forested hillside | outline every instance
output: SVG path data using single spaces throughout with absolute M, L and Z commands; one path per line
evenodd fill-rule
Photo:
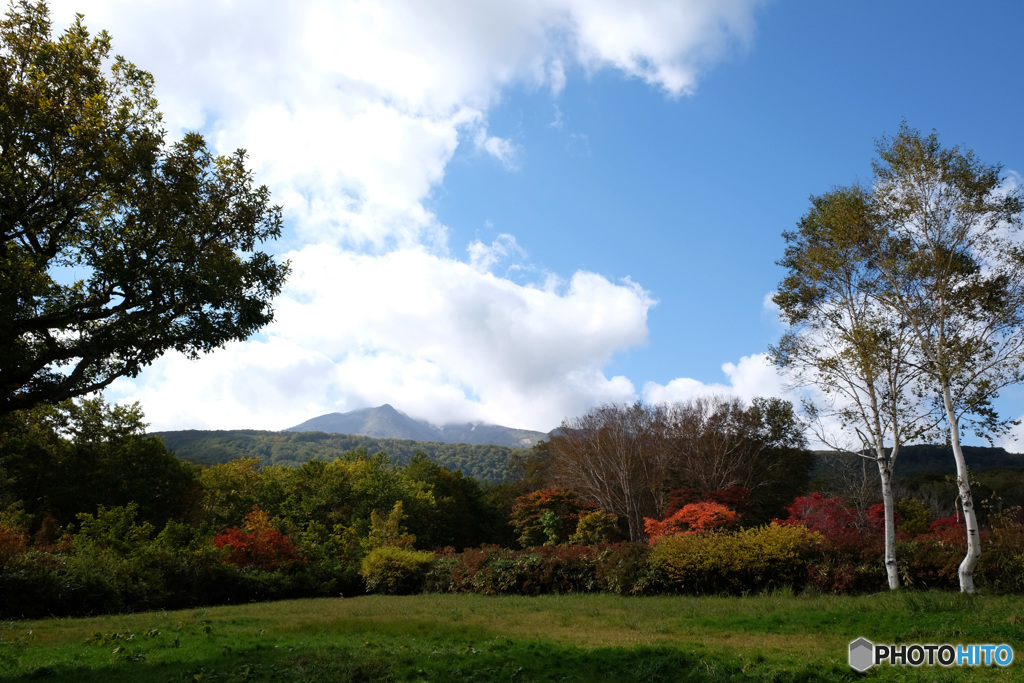
M 956 474 L 955 465 L 950 446 L 923 444 L 901 447 L 893 475 L 901 480 L 923 477 L 943 477 Z M 1024 468 L 1024 454 L 1011 453 L 1000 447 L 963 446 L 964 453 L 971 474 L 978 474 L 995 471 L 1016 471 Z M 811 475 L 813 480 L 824 481 L 837 477 L 837 471 L 848 467 L 856 456 L 828 451 L 815 451 L 815 465 Z M 877 477 L 872 460 L 865 460 L 873 478 Z
M 482 481 L 500 482 L 506 478 L 506 464 L 512 454 L 526 452 L 522 449 L 491 445 L 447 444 L 435 442 L 375 438 L 362 436 L 316 432 L 278 432 L 251 430 L 203 431 L 202 430 L 155 432 L 150 435 L 162 438 L 166 446 L 180 458 L 205 465 L 223 463 L 242 458 L 258 458 L 261 465 L 278 465 L 297 466 L 313 459 L 331 461 L 348 451 L 363 449 L 372 454 L 383 452 L 389 456 L 392 463 L 404 465 L 419 451 L 444 468 L 454 471 L 460 470 L 466 475 Z

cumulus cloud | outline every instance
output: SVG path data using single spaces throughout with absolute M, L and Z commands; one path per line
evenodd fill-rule
M 279 301 L 277 320 L 266 330 L 266 340 L 234 345 L 194 363 L 172 355 L 158 362 L 145 385 L 118 388 L 127 400 L 140 400 L 151 417 L 159 416 L 162 428 L 231 423 L 235 427 L 259 425 L 280 430 L 315 414 L 398 401 L 407 413 L 439 423 L 471 419 L 548 430 L 568 415 L 597 403 L 630 401 L 636 392 L 628 378 L 604 376 L 603 368 L 615 352 L 645 342 L 647 314 L 654 302 L 642 288 L 629 281 L 615 283 L 593 273 L 578 272 L 559 290 L 519 285 L 462 262 L 415 250 L 395 250 L 383 255 L 360 254 L 317 245 L 289 254 L 296 274 Z M 193 405 L 174 405 L 173 398 L 189 383 L 201 388 Z M 217 404 L 217 415 L 204 415 L 202 405 Z
M 619 0 L 569 0 L 577 43 L 576 57 L 587 67 L 593 69 L 611 66 L 663 89 L 672 97 L 693 94 L 698 76 L 702 70 L 738 45 L 745 45 L 753 35 L 753 8 L 760 3 L 743 0 L 700 0 L 693 2 L 623 2 Z
M 467 143 L 514 171 L 527 150 L 506 136 L 488 129 L 487 113 L 510 85 L 545 88 L 556 98 L 573 74 L 614 68 L 676 97 L 692 93 L 703 70 L 751 39 L 756 0 L 537 0 L 481 3 L 468 0 L 306 0 L 283 4 L 269 1 L 185 0 L 174 3 L 98 0 L 84 7 L 89 28 L 110 30 L 115 49 L 154 74 L 169 136 L 199 129 L 221 154 L 245 147 L 258 180 L 269 185 L 284 208 L 294 272 L 279 305 L 278 321 L 256 340 L 232 345 L 195 363 L 170 354 L 134 381 L 119 381 L 113 394 L 141 400 L 155 428 L 288 426 L 317 413 L 394 401 L 412 415 L 436 420 L 477 419 L 545 429 L 600 402 L 630 400 L 637 394 L 629 378 L 606 376 L 604 369 L 614 353 L 645 342 L 652 298 L 640 285 L 586 272 L 545 275 L 545 282 L 521 286 L 491 273 L 498 262 L 525 256 L 512 235 L 468 245 L 468 262 L 451 257 L 448 230 L 427 206 L 458 146 Z M 66 26 L 82 5 L 66 0 L 51 0 L 56 28 Z M 731 382 L 740 387 L 750 370 L 740 361 Z
M 728 383 L 706 383 L 690 378 L 677 378 L 664 385 L 653 382 L 646 382 L 643 387 L 643 398 L 650 403 L 684 402 L 697 397 L 711 395 L 734 396 L 748 402 L 756 397 L 781 397 L 799 403 L 799 397 L 785 386 L 785 381 L 768 359 L 767 354 L 761 353 L 742 357 L 737 363 L 727 362 L 722 365 L 722 371 Z

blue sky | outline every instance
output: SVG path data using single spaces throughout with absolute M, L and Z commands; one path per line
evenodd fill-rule
M 1008 71 L 1021 56 L 1015 37 L 1024 15 L 1009 3 L 982 5 L 966 14 L 958 3 L 885 3 L 860 3 L 776 2 L 759 11 L 754 43 L 706 73 L 693 96 L 673 99 L 656 89 L 612 71 L 570 81 L 559 99 L 524 87 L 508 93 L 490 115 L 490 130 L 523 146 L 519 172 L 510 174 L 496 164 L 486 167 L 468 151 L 451 162 L 437 202 L 438 215 L 465 239 L 510 230 L 535 261 L 559 273 L 581 268 L 638 281 L 660 302 L 651 314 L 649 345 L 617 357 L 612 365 L 628 375 L 665 383 L 682 374 L 707 382 L 720 381 L 722 362 L 761 350 L 778 335 L 772 316 L 762 315 L 763 298 L 781 279 L 782 230 L 790 229 L 809 205 L 808 197 L 838 184 L 870 180 L 875 138 L 896 132 L 903 118 L 926 133 L 936 128 L 947 145 L 962 143 L 988 162 L 1024 170 L 1024 137 L 1019 130 L 1022 96 Z
M 767 300 L 781 277 L 782 234 L 807 210 L 808 197 L 840 184 L 870 180 L 875 138 L 908 124 L 974 150 L 984 162 L 1003 164 L 1011 179 L 1024 172 L 1019 65 L 1024 6 L 1015 2 L 610 1 L 540 0 L 533 2 L 314 2 L 278 3 L 183 2 L 167 4 L 106 0 L 79 5 L 61 0 L 52 4 L 57 25 L 82 10 L 89 28 L 110 30 L 116 50 L 152 72 L 171 137 L 198 128 L 221 153 L 245 146 L 258 175 L 285 209 L 288 232 L 272 249 L 296 267 L 275 323 L 258 336 L 195 363 L 169 355 L 134 380 L 116 383 L 110 397 L 141 401 L 153 428 L 283 428 L 322 413 L 387 403 L 434 422 L 480 420 L 544 430 L 603 401 L 684 399 L 702 393 L 781 394 L 785 388 L 761 355 L 781 331 Z M 1024 415 L 1024 392 L 1014 389 L 1000 404 L 1007 415 Z

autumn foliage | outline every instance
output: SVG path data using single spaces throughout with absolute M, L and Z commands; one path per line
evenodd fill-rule
M 524 547 L 544 545 L 557 545 L 567 542 L 568 538 L 576 531 L 580 515 L 594 510 L 596 506 L 591 502 L 579 498 L 575 492 L 564 488 L 546 488 L 516 498 L 511 517 L 511 524 L 518 534 L 520 544 Z
M 279 568 L 284 565 L 301 559 L 288 536 L 282 533 L 271 524 L 268 513 L 254 506 L 252 511 L 245 517 L 242 527 L 231 527 L 214 537 L 212 542 L 215 547 L 226 550 L 225 563 L 271 571 Z
M 656 540 L 662 537 L 686 534 L 695 534 L 736 525 L 739 520 L 739 515 L 726 506 L 715 502 L 706 501 L 685 505 L 675 513 L 662 520 L 645 518 L 645 530 L 649 536 L 649 543 L 654 544 Z
M 5 565 L 12 559 L 21 553 L 26 549 L 28 539 L 27 535 L 23 530 L 9 526 L 5 524 L 0 524 L 0 565 Z

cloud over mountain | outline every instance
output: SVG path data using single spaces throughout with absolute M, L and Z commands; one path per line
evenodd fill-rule
M 190 129 L 201 130 L 221 153 L 246 148 L 259 181 L 267 183 L 284 208 L 288 230 L 281 244 L 295 271 L 278 304 L 278 321 L 262 335 L 192 362 L 170 354 L 136 380 L 121 380 L 110 391 L 114 398 L 142 401 L 153 428 L 286 426 L 309 414 L 398 401 L 415 416 L 435 421 L 478 420 L 542 429 L 600 402 L 630 400 L 637 394 L 631 379 L 605 372 L 614 354 L 644 343 L 653 299 L 641 282 L 582 270 L 571 273 L 536 272 L 535 282 L 512 281 L 493 273 L 506 258 L 525 258 L 512 233 L 493 243 L 450 244 L 450 232 L 429 205 L 459 145 L 468 144 L 513 172 L 529 148 L 492 130 L 487 113 L 509 87 L 527 85 L 558 95 L 569 80 L 610 69 L 641 80 L 672 98 L 693 94 L 702 71 L 751 39 L 756 0 L 643 2 L 563 0 L 508 2 L 377 0 L 230 3 L 191 0 L 170 4 L 104 0 L 85 6 L 87 26 L 111 31 L 115 50 L 153 73 L 170 138 Z M 66 0 L 50 3 L 58 30 L 81 7 Z

